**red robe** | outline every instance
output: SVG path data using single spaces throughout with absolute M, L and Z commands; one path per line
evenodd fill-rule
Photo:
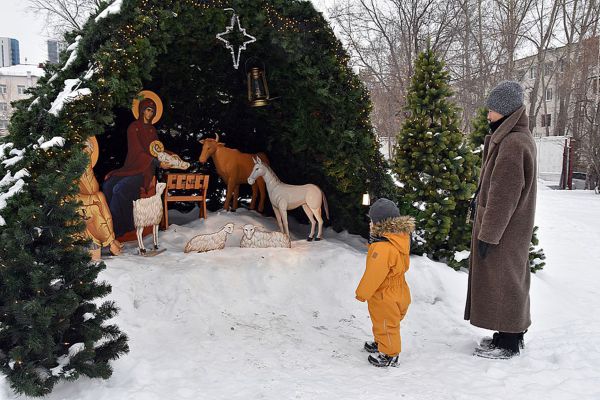
M 127 130 L 128 151 L 124 165 L 120 168 L 112 171 L 106 175 L 105 180 L 113 176 L 131 176 L 143 174 L 144 180 L 144 190 L 148 191 L 152 183 L 154 175 L 154 169 L 152 163 L 155 158 L 150 152 L 150 145 L 153 141 L 158 140 L 157 132 L 153 125 L 143 123 L 143 115 L 142 104 L 140 104 L 140 114 L 139 119 L 130 124 Z
M 138 119 L 130 124 L 127 130 L 128 152 L 123 167 L 112 171 L 105 176 L 106 182 L 112 177 L 126 177 L 142 175 L 142 187 L 130 188 L 121 193 L 121 199 L 115 198 L 112 189 L 114 185 L 105 194 L 109 202 L 115 233 L 122 232 L 117 239 L 123 242 L 135 240 L 136 236 L 133 228 L 132 201 L 141 198 L 150 196 L 155 193 L 153 160 L 155 159 L 150 152 L 150 143 L 158 138 L 156 129 L 152 125 L 143 123 L 144 108 L 151 107 L 156 110 L 156 106 L 152 100 L 146 98 L 140 102 Z M 151 227 L 147 227 L 144 231 L 144 235 L 151 233 Z M 121 205 L 123 196 L 130 198 Z

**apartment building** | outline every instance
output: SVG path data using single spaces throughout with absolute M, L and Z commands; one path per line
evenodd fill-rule
M 15 39 L 6 37 L 0 37 L 0 67 L 7 67 L 20 64 L 20 56 L 19 41 Z
M 37 66 L 24 64 L 0 68 L 0 136 L 5 136 L 8 132 L 8 126 L 13 110 L 11 102 L 25 98 L 29 96 L 26 92 L 28 88 L 34 86 L 39 78 L 45 74 L 43 70 Z
M 564 46 L 546 50 L 543 57 L 544 61 L 538 72 L 538 55 L 534 55 L 515 61 L 515 74 L 517 79 L 521 81 L 525 89 L 525 103 L 529 114 L 531 102 L 535 102 L 536 118 L 533 133 L 535 137 L 556 136 L 574 136 L 573 124 L 568 122 L 573 120 L 576 112 L 580 112 L 578 105 L 583 105 L 583 98 L 589 98 L 594 96 L 590 92 L 597 90 L 598 52 L 598 38 L 593 38 L 585 41 L 578 51 L 582 52 L 579 57 L 571 56 L 576 59 L 575 65 L 571 65 L 571 71 L 567 71 L 568 67 L 566 60 L 568 48 Z M 566 116 L 567 122 L 561 127 L 557 123 L 561 106 L 560 87 L 569 72 L 575 76 L 571 88 L 565 88 L 572 93 L 569 104 L 563 102 L 562 107 L 566 107 Z M 533 89 L 536 79 L 540 84 L 534 100 Z M 588 92 L 583 97 L 578 87 L 583 87 L 583 92 Z
M 65 48 L 65 43 L 57 40 L 47 40 L 47 44 L 48 62 L 52 64 L 58 64 L 60 60 L 60 54 Z

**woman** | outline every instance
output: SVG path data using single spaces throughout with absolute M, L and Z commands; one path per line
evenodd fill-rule
M 533 230 L 536 200 L 536 147 L 529 128 L 529 121 L 523 103 L 523 89 L 518 82 L 508 81 L 501 83 L 490 92 L 487 103 L 491 134 L 485 137 L 482 168 L 476 199 L 477 205 L 472 237 L 469 278 L 465 317 L 474 326 L 497 331 L 492 338 L 485 340 L 475 351 L 474 355 L 487 358 L 507 359 L 519 354 L 523 344 L 523 335 L 531 324 L 529 291 L 530 287 L 529 248 Z

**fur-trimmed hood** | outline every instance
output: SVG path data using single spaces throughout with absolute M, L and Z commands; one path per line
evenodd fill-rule
M 400 253 L 406 255 L 410 254 L 410 236 L 415 228 L 415 222 L 414 218 L 407 216 L 401 216 L 383 220 L 377 223 L 374 223 L 371 229 L 371 236 L 374 238 L 385 238 L 384 242 L 386 242 L 393 247 Z
M 399 217 L 391 218 L 380 221 L 381 222 L 374 223 L 371 229 L 371 235 L 375 237 L 382 237 L 386 234 L 399 234 L 404 233 L 411 234 L 415 229 L 415 218 L 408 216 L 401 216 Z

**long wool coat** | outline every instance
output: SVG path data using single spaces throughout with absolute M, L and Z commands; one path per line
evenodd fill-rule
M 474 325 L 486 329 L 515 333 L 525 331 L 531 323 L 529 294 L 530 284 L 530 271 L 528 263 L 529 247 L 532 237 L 536 200 L 536 147 L 528 125 L 528 119 L 524 105 L 507 118 L 495 132 L 485 138 L 480 184 L 475 221 L 473 229 L 467 299 L 464 317 Z M 482 259 L 478 250 L 478 239 L 494 245 L 489 247 L 486 258 Z

